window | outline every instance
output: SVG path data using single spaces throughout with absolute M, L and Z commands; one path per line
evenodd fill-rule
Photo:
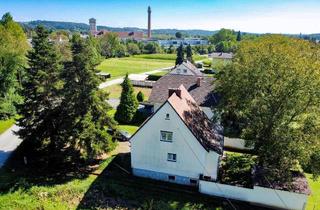
M 176 154 L 172 153 L 168 153 L 167 156 L 167 160 L 172 162 L 176 162 Z
M 170 175 L 169 174 L 168 179 L 174 181 L 175 180 L 175 176 Z
M 163 141 L 172 142 L 172 138 L 173 134 L 172 132 L 164 131 L 160 131 L 161 135 L 160 136 L 160 140 Z
M 167 112 L 166 117 L 165 119 L 168 120 L 170 119 L 170 116 Z
M 184 69 L 183 72 L 186 73 L 187 73 L 187 69 Z
M 197 184 L 197 180 L 193 179 L 190 179 L 190 184 Z

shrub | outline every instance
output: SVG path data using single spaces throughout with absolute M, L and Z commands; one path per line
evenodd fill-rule
M 204 59 L 206 60 L 203 60 L 203 65 L 207 67 L 210 67 L 212 64 L 212 60 L 208 59 Z
M 144 95 L 140 90 L 137 95 L 137 99 L 139 102 L 143 102 L 144 100 Z
M 159 79 L 163 76 L 159 75 L 151 74 L 153 75 L 149 75 L 147 78 L 147 80 L 154 81 L 160 80 Z

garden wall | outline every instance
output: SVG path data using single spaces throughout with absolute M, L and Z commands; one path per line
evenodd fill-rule
M 224 147 L 231 149 L 237 150 L 241 150 L 248 151 L 253 149 L 253 147 L 246 147 L 245 144 L 245 140 L 243 139 L 238 138 L 234 138 L 224 137 Z
M 212 182 L 200 180 L 199 183 L 199 192 L 206 194 L 220 197 L 224 197 L 236 200 L 244 201 L 266 206 L 283 209 L 301 210 L 305 208 L 308 196 L 304 194 L 294 193 L 286 191 L 278 190 L 273 190 L 273 189 L 256 186 L 253 189 L 234 186 Z

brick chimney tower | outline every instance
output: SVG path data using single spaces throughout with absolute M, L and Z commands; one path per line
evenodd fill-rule
M 149 5 L 148 10 L 148 39 L 152 38 L 151 37 L 151 8 Z

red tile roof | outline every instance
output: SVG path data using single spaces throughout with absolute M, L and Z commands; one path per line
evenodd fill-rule
M 223 152 L 223 138 L 218 132 L 214 130 L 214 125 L 208 118 L 182 84 L 180 85 L 178 94 L 174 93 L 167 100 L 172 107 L 190 130 L 200 143 L 207 151 L 212 150 L 220 154 Z

